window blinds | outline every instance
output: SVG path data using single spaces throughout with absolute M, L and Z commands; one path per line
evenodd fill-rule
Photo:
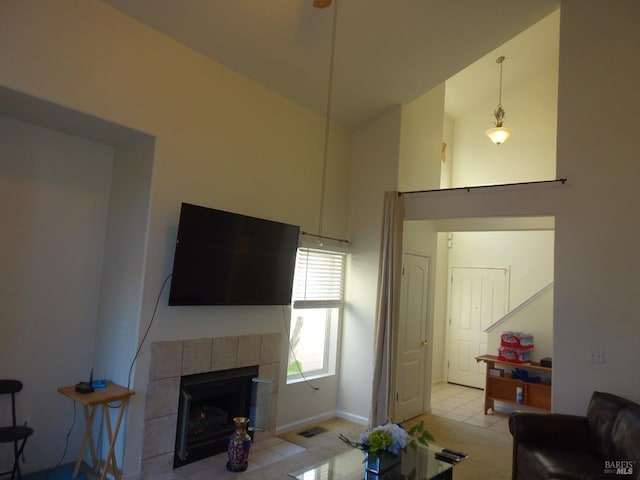
M 342 306 L 343 299 L 345 254 L 340 252 L 328 251 L 309 248 L 299 248 L 297 253 L 293 292 L 293 309 L 316 308 L 334 308 Z

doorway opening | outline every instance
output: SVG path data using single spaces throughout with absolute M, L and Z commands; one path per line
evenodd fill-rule
M 554 217 L 490 218 L 405 221 L 404 240 L 405 252 L 419 253 L 430 258 L 429 284 L 426 295 L 427 307 L 423 317 L 425 336 L 424 411 L 488 427 L 497 420 L 485 417 L 482 406 L 484 397 L 485 363 L 476 361 L 475 357 L 488 353 L 496 355 L 502 331 L 526 331 L 534 335 L 533 361 L 552 356 L 553 342 L 553 285 L 555 222 Z M 496 411 L 510 413 L 511 405 L 497 402 Z M 467 411 L 455 410 L 464 406 Z M 473 330 L 473 338 L 466 337 Z M 479 402 L 475 409 L 472 401 Z

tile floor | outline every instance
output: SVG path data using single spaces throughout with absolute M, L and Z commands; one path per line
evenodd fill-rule
M 227 454 L 225 452 L 220 454 L 180 467 L 165 475 L 159 476 L 154 480 L 181 480 L 185 479 L 192 480 L 224 480 L 237 478 L 238 473 L 226 471 Z M 292 455 L 299 453 L 305 450 L 304 448 L 281 439 L 277 437 L 272 437 L 251 445 L 249 468 L 247 471 L 251 471 L 270 464 Z
M 496 404 L 496 411 L 489 410 L 486 416 L 484 412 L 484 390 L 452 384 L 439 383 L 432 385 L 431 404 L 432 414 L 458 421 L 503 432 L 508 432 L 508 417 L 512 410 L 509 405 L 503 405 L 498 402 Z

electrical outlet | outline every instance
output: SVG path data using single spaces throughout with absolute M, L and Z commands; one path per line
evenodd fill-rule
M 590 350 L 589 349 L 587 361 L 591 363 L 604 364 L 604 351 L 600 350 Z

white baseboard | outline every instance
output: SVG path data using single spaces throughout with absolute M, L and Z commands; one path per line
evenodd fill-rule
M 351 421 L 359 424 L 366 425 L 368 422 L 368 418 L 355 415 L 347 412 L 339 411 L 331 411 L 318 415 L 284 425 L 276 427 L 276 435 L 277 435 L 300 429 L 313 424 L 322 422 L 336 417 Z
M 336 411 L 335 416 L 347 420 L 351 421 L 358 424 L 367 425 L 368 423 L 368 418 L 352 414 L 348 412 L 338 411 Z
M 337 416 L 336 411 L 332 411 L 322 414 L 318 415 L 284 425 L 276 427 L 276 435 L 300 429 L 309 425 L 320 422 L 328 420 Z

